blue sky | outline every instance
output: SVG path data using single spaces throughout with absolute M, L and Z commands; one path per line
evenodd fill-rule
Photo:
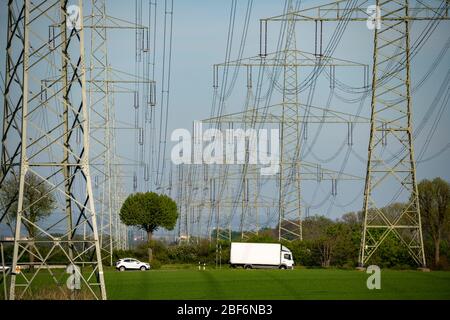
M 172 75 L 168 135 L 176 128 L 192 128 L 192 121 L 207 118 L 211 111 L 212 93 L 212 64 L 224 62 L 231 0 L 174 0 Z M 349 25 L 335 53 L 335 57 L 351 60 L 370 65 L 372 60 L 373 32 L 367 29 L 364 23 L 354 23 Z M 419 124 L 429 112 L 430 103 L 436 94 L 450 66 L 449 51 L 437 69 L 420 89 L 413 94 L 413 124 Z M 433 61 L 448 39 L 449 22 L 442 22 L 437 28 L 424 47 L 412 62 L 412 86 L 416 84 L 429 69 Z M 284 0 L 254 0 L 244 57 L 257 55 L 259 48 L 259 19 L 280 14 L 283 10 Z M 134 35 L 127 30 L 109 34 L 110 62 L 119 69 L 126 71 L 133 71 Z M 362 194 L 358 197 L 363 185 L 363 181 L 351 184 L 341 183 L 336 202 L 342 204 L 353 202 L 348 206 L 335 206 L 330 209 L 328 202 L 311 213 L 328 214 L 332 217 L 338 217 L 344 212 L 362 209 Z M 338 147 L 347 135 L 346 127 L 341 128 L 330 126 L 323 130 L 313 152 L 320 158 L 327 158 L 338 151 Z M 439 156 L 423 163 L 419 162 L 417 172 L 418 179 L 440 176 L 450 181 L 450 151 L 448 149 Z M 450 111 L 447 106 L 443 111 L 440 121 L 424 159 L 436 153 L 449 143 L 450 131 Z M 342 156 L 326 164 L 331 169 L 338 170 L 345 165 L 344 171 L 361 176 L 365 175 L 366 164 L 356 157 L 350 157 L 346 163 Z M 113 0 L 107 2 L 107 10 L 110 15 L 120 17 L 132 21 L 134 14 L 134 1 L 123 1 Z M 296 30 L 298 50 L 313 51 L 314 46 L 313 25 L 299 24 Z M 227 105 L 227 112 L 238 111 L 243 108 L 245 92 L 245 81 L 238 80 Z M 364 125 L 356 129 L 354 139 L 354 151 L 363 158 L 367 158 L 368 126 Z M 239 1 L 238 5 L 232 58 L 237 55 L 247 1 Z M 161 49 L 163 9 L 164 1 L 158 0 L 158 22 L 157 81 L 160 80 L 161 66 Z M 129 98 L 116 98 L 117 111 L 116 118 L 130 123 L 131 106 Z M 320 187 L 318 195 L 314 199 L 309 186 L 305 187 L 305 200 L 313 205 L 320 203 L 331 187 L 326 184 Z M 326 81 L 319 80 L 313 104 L 319 106 L 324 104 L 329 92 Z M 437 113 L 437 109 L 431 116 L 424 130 L 415 142 L 416 151 L 420 151 Z M 352 113 L 356 111 L 357 105 L 347 105 L 334 98 L 331 105 L 334 110 Z M 0 36 L 2 48 L 5 44 L 6 4 L 2 2 L 0 10 L 1 31 Z M 118 137 L 118 149 L 125 154 L 133 154 L 133 149 L 129 143 L 129 136 Z M 337 72 L 337 77 L 343 81 L 354 83 L 358 81 L 359 75 L 353 71 Z M 414 24 L 411 31 L 412 39 L 416 39 L 425 24 L 419 22 Z M 325 47 L 335 25 L 329 23 L 324 28 Z M 270 26 L 270 40 L 274 40 L 279 25 Z M 366 100 L 362 114 L 368 117 L 370 110 L 369 105 L 370 99 Z M 304 1 L 302 7 L 323 3 L 328 1 Z M 4 62 L 4 50 L 1 50 L 0 60 Z M 0 63 L 1 70 L 4 76 L 4 63 Z M 168 154 L 173 143 L 168 142 Z M 127 179 L 128 187 L 131 191 L 131 181 Z M 274 48 L 272 41 L 269 45 L 269 51 Z M 160 82 L 156 90 L 161 91 Z M 299 99 L 305 99 L 304 92 Z M 239 79 L 245 78 L 241 72 Z
M 177 1 L 175 5 L 173 89 L 173 97 L 171 107 L 171 128 L 182 127 L 191 128 L 191 120 L 206 118 L 210 111 L 212 91 L 211 84 L 211 64 L 223 62 L 225 54 L 227 30 L 231 1 Z M 373 42 L 373 31 L 369 31 L 363 23 L 354 23 L 349 25 L 335 53 L 336 57 L 371 65 Z M 449 22 L 442 22 L 420 53 L 413 60 L 411 69 L 413 86 L 421 79 L 448 39 Z M 449 53 L 425 85 L 413 94 L 413 124 L 420 123 L 428 111 L 429 106 L 445 76 L 450 65 Z M 260 1 L 254 1 L 254 7 L 244 56 L 252 56 L 258 53 L 259 38 L 258 31 L 260 18 L 280 14 L 283 9 L 283 1 Z M 450 154 L 448 150 L 438 157 L 423 163 L 419 163 L 417 173 L 418 179 L 440 176 L 450 180 L 450 170 L 448 166 Z M 346 137 L 346 128 L 329 127 L 321 135 L 321 143 L 315 145 L 315 152 L 322 158 L 328 158 L 336 152 L 336 146 Z M 447 107 L 441 118 L 436 132 L 424 158 L 437 152 L 449 142 L 450 130 L 448 125 L 450 112 Z M 311 25 L 300 24 L 297 28 L 297 42 L 300 50 L 313 51 L 313 29 Z M 355 134 L 355 152 L 367 158 L 368 126 L 362 126 Z M 237 84 L 232 97 L 227 104 L 228 111 L 238 111 L 243 105 L 242 96 L 245 92 L 245 83 L 239 88 Z M 344 182 L 340 187 L 338 199 L 341 203 L 348 203 L 362 187 L 362 183 L 347 188 Z M 346 165 L 346 172 L 364 176 L 366 167 L 356 157 L 351 157 Z M 322 105 L 328 94 L 326 82 L 318 86 L 313 104 Z M 420 151 L 434 118 L 435 112 L 415 143 L 416 151 Z M 348 210 L 357 210 L 362 207 L 362 195 L 360 200 L 347 208 L 334 208 L 331 215 L 335 217 Z M 356 111 L 356 106 L 342 104 L 334 98 L 332 105 L 333 109 L 352 113 Z M 413 26 L 411 32 L 413 41 L 424 27 L 424 23 L 417 22 Z M 342 80 L 354 81 L 355 74 L 343 71 L 336 76 Z M 326 165 L 338 171 L 344 159 L 337 159 Z M 335 25 L 325 25 L 324 46 Z M 362 114 L 368 116 L 370 111 L 369 105 L 370 99 L 366 100 Z M 246 1 L 241 1 L 238 11 L 242 18 L 245 11 Z M 236 29 L 235 44 L 240 40 L 241 25 Z M 315 4 L 321 1 L 303 1 L 304 5 Z M 237 56 L 237 44 L 233 51 L 233 56 Z M 327 211 L 326 205 L 316 213 Z M 323 186 L 327 193 L 330 186 Z

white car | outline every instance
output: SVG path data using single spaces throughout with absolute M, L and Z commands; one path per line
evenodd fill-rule
M 116 262 L 116 267 L 119 271 L 132 270 L 138 270 L 145 271 L 150 269 L 150 265 L 147 263 L 145 263 L 133 258 L 124 258 Z
M 5 272 L 5 273 L 9 271 L 10 270 L 10 266 L 1 266 L 0 264 L 0 273 Z

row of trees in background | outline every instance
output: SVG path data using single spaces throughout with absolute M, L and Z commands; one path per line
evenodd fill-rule
M 178 218 L 177 205 L 170 197 L 151 192 L 131 194 L 121 207 L 120 218 L 126 225 L 139 227 L 147 232 L 148 242 L 129 252 L 116 252 L 117 258 L 129 255 L 141 259 L 151 259 L 154 253 L 153 264 L 166 263 L 205 263 L 214 264 L 219 256 L 225 264 L 229 258 L 229 242 L 213 243 L 200 239 L 191 244 L 180 245 L 170 244 L 152 240 L 152 235 L 158 228 L 173 229 Z M 353 268 L 357 263 L 361 236 L 362 212 L 344 214 L 338 221 L 322 216 L 307 217 L 303 222 L 303 241 L 295 241 L 284 244 L 292 250 L 298 265 L 327 267 L 332 266 Z M 418 184 L 422 222 L 423 236 L 428 265 L 434 268 L 448 268 L 450 259 L 450 184 L 442 179 L 436 178 L 432 180 L 423 180 Z M 27 174 L 24 195 L 24 217 L 31 223 L 24 223 L 29 237 L 34 239 L 35 231 L 34 225 L 51 214 L 55 207 L 55 200 L 51 194 L 49 187 L 33 174 Z M 370 262 L 385 267 L 414 267 L 415 265 L 404 248 L 392 234 L 384 242 Z M 17 205 L 18 184 L 16 178 L 4 182 L 0 191 L 0 201 L 3 207 L 9 208 L 7 213 L 11 229 L 13 229 Z M 276 229 L 260 230 L 259 236 L 247 240 L 255 242 L 277 242 Z M 390 216 L 403 209 L 404 203 L 394 203 L 382 209 Z M 240 234 L 233 233 L 235 241 L 240 241 Z
M 323 216 L 315 216 L 304 219 L 303 224 L 303 241 L 295 241 L 283 243 L 292 250 L 296 264 L 311 267 L 332 267 L 353 268 L 357 266 L 361 238 L 362 212 L 349 212 L 336 221 Z M 428 265 L 436 269 L 449 269 L 450 251 L 450 184 L 439 178 L 432 180 L 424 180 L 419 183 L 419 198 L 421 207 L 424 244 Z M 149 236 L 149 244 L 153 248 L 155 257 L 153 265 L 172 263 L 199 263 L 216 264 L 219 258 L 224 263 L 228 263 L 230 242 L 222 241 L 218 243 L 200 239 L 190 244 L 168 244 L 158 241 L 152 241 Z M 371 259 L 371 263 L 390 268 L 412 268 L 416 266 L 406 250 L 396 238 L 394 234 L 390 234 L 379 249 Z M 253 242 L 277 242 L 276 228 L 261 230 L 258 236 L 251 237 L 246 241 Z M 147 244 L 143 244 L 135 250 L 126 252 L 116 252 L 117 258 L 127 255 L 131 255 L 139 259 L 145 259 Z M 404 209 L 404 203 L 394 203 L 382 209 L 387 216 L 395 215 Z M 232 233 L 233 241 L 240 241 L 240 234 Z

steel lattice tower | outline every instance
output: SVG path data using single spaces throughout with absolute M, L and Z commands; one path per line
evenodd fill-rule
M 342 0 L 331 3 L 295 12 L 295 21 L 325 22 L 354 21 L 366 23 L 371 20 L 375 26 L 379 21 L 379 28 L 375 28 L 374 35 L 373 67 L 371 113 L 371 125 L 363 209 L 364 219 L 359 264 L 363 267 L 387 238 L 392 235 L 406 247 L 413 260 L 422 267 L 426 266 L 423 244 L 415 165 L 412 129 L 411 70 L 410 62 L 411 58 L 410 27 L 412 21 L 449 20 L 448 12 L 450 4 L 448 0 L 416 1 L 414 8 L 409 0 L 390 0 L 384 1 L 376 0 L 377 13 L 370 15 L 367 8 L 371 4 L 366 1 L 356 1 Z M 387 203 L 386 192 L 391 192 L 393 196 L 390 202 L 401 201 L 406 203 L 401 211 L 389 214 L 381 208 Z M 278 16 L 271 20 L 287 20 L 288 16 Z M 401 150 L 394 154 L 393 150 Z
M 301 144 L 298 123 L 299 116 L 295 107 L 300 105 L 296 93 L 298 89 L 296 66 L 299 60 L 296 56 L 294 27 L 296 22 L 316 22 L 316 40 L 317 38 L 317 24 L 323 25 L 328 22 L 346 22 L 350 21 L 368 23 L 379 17 L 381 25 L 374 33 L 373 70 L 370 141 L 369 146 L 364 203 L 364 229 L 359 260 L 360 264 L 364 266 L 388 236 L 393 236 L 406 247 L 411 256 L 418 265 L 425 266 L 417 188 L 412 131 L 412 113 L 410 67 L 411 54 L 410 35 L 410 26 L 412 21 L 425 21 L 448 20 L 449 0 L 425 1 L 415 1 L 415 7 L 408 0 L 396 1 L 375 1 L 380 15 L 371 15 L 368 6 L 372 4 L 365 0 L 356 1 L 342 0 L 294 12 L 290 1 L 287 14 L 260 20 L 265 23 L 269 21 L 286 21 L 287 25 L 284 50 L 276 63 L 282 62 L 284 74 L 283 98 L 281 119 L 276 117 L 282 129 L 281 172 L 279 176 L 279 238 L 293 237 L 297 238 L 301 237 L 300 186 L 300 166 L 299 152 Z M 254 122 L 259 117 L 252 111 L 246 111 L 238 114 L 221 116 L 207 120 L 209 122 Z M 382 209 L 390 200 L 407 202 L 404 208 L 398 212 L 389 214 Z M 227 66 L 234 65 L 249 66 L 258 60 L 254 58 L 248 62 L 238 61 L 233 63 L 227 62 Z M 386 199 L 386 192 L 395 196 L 391 199 Z M 274 62 L 269 57 L 266 66 Z M 266 116 L 262 122 L 269 122 Z M 247 184 L 244 177 L 243 184 Z M 266 53 L 261 57 L 267 57 Z
M 352 66 L 366 69 L 365 65 L 320 54 L 313 54 L 297 50 L 296 45 L 296 34 L 295 30 L 297 17 L 294 10 L 293 1 L 289 1 L 286 15 L 260 20 L 261 26 L 261 43 L 259 56 L 246 58 L 215 65 L 213 78 L 214 82 L 213 87 L 218 88 L 218 67 L 242 67 L 247 68 L 247 96 L 246 107 L 243 112 L 222 115 L 201 121 L 205 123 L 229 124 L 234 125 L 239 123 L 243 125 L 245 129 L 254 128 L 258 125 L 276 125 L 280 130 L 280 161 L 278 174 L 274 175 L 277 185 L 277 205 L 260 202 L 258 174 L 248 163 L 244 164 L 240 173 L 241 177 L 240 197 L 242 201 L 242 206 L 240 223 L 241 239 L 246 237 L 244 230 L 251 233 L 257 233 L 260 226 L 258 209 L 268 205 L 277 208 L 277 228 L 279 240 L 302 240 L 301 185 L 301 180 L 313 180 L 319 182 L 323 180 L 331 180 L 334 187 L 338 179 L 359 180 L 356 177 L 327 170 L 327 174 L 323 177 L 324 170 L 316 164 L 308 163 L 299 158 L 303 141 L 302 134 L 308 123 L 341 123 L 346 124 L 358 122 L 368 123 L 369 119 L 299 103 L 299 85 L 298 76 L 299 68 L 329 68 L 333 70 L 337 67 L 348 67 Z M 282 75 L 282 99 L 280 103 L 263 108 L 249 107 L 254 104 L 251 91 L 251 68 L 276 67 Z M 285 30 L 280 51 L 267 53 L 267 21 L 282 21 L 286 22 Z M 229 174 L 219 179 L 237 179 Z M 220 202 L 226 206 L 228 200 L 220 198 Z M 318 111 L 323 112 L 327 116 L 319 116 Z
M 105 0 L 90 0 L 90 14 L 84 17 L 84 28 L 89 31 L 88 36 L 89 40 L 88 55 L 86 60 L 87 70 L 87 96 L 89 108 L 90 148 L 90 163 L 92 170 L 93 186 L 95 203 L 99 219 L 99 237 L 104 259 L 112 264 L 113 249 L 125 249 L 127 245 L 127 229 L 120 221 L 118 214 L 124 195 L 119 190 L 123 175 L 119 172 L 119 168 L 122 164 L 117 153 L 116 142 L 116 130 L 121 129 L 131 130 L 136 133 L 136 138 L 142 129 L 136 125 L 135 127 L 117 126 L 115 119 L 115 95 L 120 94 L 132 95 L 135 101 L 139 94 L 135 86 L 148 86 L 147 91 L 154 92 L 155 81 L 125 73 L 112 66 L 108 58 L 108 33 L 112 31 L 133 30 L 143 39 L 149 28 L 143 25 L 116 18 L 107 14 Z M 137 54 L 148 53 L 148 47 L 143 47 L 140 40 L 136 49 Z M 42 80 L 43 84 L 60 82 L 61 80 L 54 77 Z M 149 104 L 154 104 L 153 98 L 149 98 Z M 143 144 L 140 139 L 136 144 Z
M 91 159 L 93 173 L 98 181 L 95 183 L 95 187 L 98 191 L 97 204 L 100 220 L 100 236 L 101 248 L 108 256 L 110 264 L 112 266 L 113 236 L 113 214 L 112 210 L 113 200 L 112 172 L 111 159 L 112 146 L 114 145 L 113 136 L 111 130 L 111 117 L 110 112 L 114 107 L 111 103 L 110 97 L 109 68 L 106 23 L 106 8 L 104 0 L 91 0 L 91 23 L 90 28 L 91 32 L 89 76 L 89 104 L 91 112 L 90 117 L 92 150 Z
M 116 130 L 121 129 L 131 130 L 135 133 L 136 145 L 142 146 L 144 142 L 143 129 L 136 124 L 133 128 L 117 124 L 115 116 L 115 98 L 118 94 L 133 95 L 136 113 L 139 108 L 139 100 L 144 99 L 151 108 L 155 105 L 155 81 L 148 79 L 148 74 L 143 77 L 136 74 L 126 73 L 114 67 L 108 59 L 109 33 L 128 30 L 136 33 L 136 41 L 135 56 L 140 58 L 149 56 L 149 27 L 137 22 L 132 22 L 107 14 L 106 0 L 91 0 L 91 15 L 84 19 L 90 24 L 85 26 L 90 32 L 89 76 L 88 80 L 91 135 L 91 162 L 93 171 L 96 196 L 96 203 L 100 218 L 100 240 L 105 259 L 112 265 L 113 249 L 124 249 L 128 248 L 127 239 L 128 232 L 126 226 L 121 223 L 119 216 L 120 207 L 124 200 L 123 179 L 124 175 L 120 171 L 120 166 L 125 165 L 117 154 L 116 139 Z M 140 92 L 141 85 L 146 93 Z
M 297 63 L 297 58 L 295 24 L 293 13 L 293 4 L 290 0 L 288 11 L 288 21 L 286 37 L 285 50 L 283 53 L 284 65 L 282 115 L 280 126 L 280 162 L 279 185 L 279 221 L 278 226 L 279 232 L 279 240 L 298 239 L 302 239 L 301 211 L 300 174 L 300 168 L 299 157 L 301 144 L 299 123 L 286 120 L 291 119 L 297 119 L 299 116 L 299 110 Z
M 416 169 L 412 133 L 412 115 L 410 61 L 410 16 L 408 0 L 398 1 L 382 1 L 376 0 L 380 11 L 381 28 L 375 28 L 374 44 L 371 113 L 372 118 L 368 154 L 368 162 L 363 205 L 364 219 L 362 242 L 359 262 L 361 266 L 365 265 L 385 239 L 391 234 L 396 236 L 400 242 L 404 244 L 411 256 L 417 264 L 426 268 L 416 176 Z M 397 194 L 406 198 L 405 207 L 395 215 L 390 215 L 380 208 L 381 192 L 388 182 L 399 188 Z M 391 148 L 403 150 L 394 158 L 384 151 L 387 145 Z M 380 118 L 389 119 L 385 125 L 378 126 L 375 121 Z
M 26 294 L 33 294 L 35 278 L 45 272 L 64 295 L 71 292 L 72 299 L 77 297 L 74 290 L 64 290 L 67 277 L 52 269 L 52 265 L 59 264 L 72 265 L 72 277 L 79 277 L 83 292 L 93 298 L 106 299 L 106 295 L 89 163 L 89 125 L 86 92 L 83 19 L 78 19 L 80 25 L 74 25 L 67 12 L 68 2 L 61 0 L 33 2 L 29 0 L 19 1 L 9 0 L 8 5 L 8 18 L 6 82 L 4 101 L 2 164 L 2 184 L 7 179 L 17 179 L 19 184 L 10 291 L 10 299 L 21 298 Z M 27 185 L 27 174 L 32 174 L 39 178 L 42 184 L 46 185 L 56 200 L 54 221 L 43 223 L 30 221 L 24 214 L 34 204 L 25 201 L 24 190 Z M 33 225 L 36 233 L 32 236 L 23 232 L 26 224 Z M 56 79 L 43 84 L 41 77 L 49 72 Z M 82 17 L 82 1 L 79 2 L 75 18 Z M 30 268 L 27 272 L 19 270 L 21 266 Z

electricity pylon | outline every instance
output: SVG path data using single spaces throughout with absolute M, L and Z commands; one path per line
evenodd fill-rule
M 78 282 L 84 295 L 97 299 L 106 299 L 106 294 L 89 163 L 89 131 L 84 48 L 83 9 L 81 0 L 76 7 L 68 7 L 67 1 L 59 0 L 37 2 L 23 1 L 8 1 L 8 25 L 4 106 L 2 158 L 2 184 L 7 179 L 17 179 L 19 187 L 17 197 L 17 210 L 14 216 L 16 225 L 15 229 L 10 291 L 10 299 L 22 298 L 31 295 L 39 289 L 35 284 L 37 278 L 42 279 L 46 273 L 63 295 L 78 298 Z M 24 194 L 27 183 L 27 174 L 33 174 L 47 187 L 55 201 L 55 207 L 52 219 L 37 221 L 26 214 L 34 204 L 50 194 L 41 195 L 31 204 Z M 71 272 L 70 278 L 52 267 L 62 264 L 68 267 L 67 272 Z M 53 75 L 56 80 L 42 85 L 43 75 Z M 25 229 L 34 231 L 26 234 Z
M 390 0 L 384 1 L 376 0 L 376 9 L 368 12 L 367 1 L 352 1 L 344 0 L 299 11 L 294 14 L 294 21 L 326 22 L 349 21 L 359 21 L 373 26 L 374 31 L 373 69 L 371 111 L 371 127 L 368 151 L 368 159 L 363 206 L 364 220 L 359 262 L 360 266 L 364 266 L 388 237 L 392 236 L 405 246 L 413 260 L 422 267 L 426 267 L 423 243 L 420 210 L 417 185 L 412 131 L 411 69 L 410 64 L 412 48 L 410 38 L 410 22 L 417 21 L 448 20 L 449 1 L 416 1 L 417 7 L 412 7 L 409 0 Z M 403 209 L 395 213 L 387 212 L 381 208 L 387 203 L 386 198 L 387 191 L 394 195 L 391 201 L 401 200 L 406 203 Z M 272 17 L 271 20 L 285 20 L 285 16 Z M 386 152 L 387 147 L 392 150 L 399 150 L 398 154 Z M 384 121 L 377 121 L 382 117 Z
M 147 121 L 147 111 L 156 105 L 155 97 L 156 89 L 154 80 L 149 79 L 148 63 L 150 48 L 149 27 L 142 24 L 142 17 L 137 17 L 135 22 L 111 16 L 107 13 L 106 0 L 91 0 L 91 15 L 85 18 L 91 36 L 89 78 L 88 77 L 91 118 L 92 166 L 96 173 L 94 186 L 97 193 L 97 205 L 99 209 L 101 221 L 100 228 L 100 239 L 105 258 L 112 264 L 113 249 L 128 249 L 128 231 L 126 226 L 121 223 L 119 216 L 120 207 L 126 197 L 122 178 L 126 177 L 121 173 L 120 167 L 131 164 L 123 162 L 123 157 L 118 154 L 116 146 L 117 130 L 131 130 L 135 136 L 135 150 L 143 148 L 144 142 L 145 123 L 138 123 L 140 108 L 144 107 Z M 113 66 L 108 58 L 109 50 L 108 43 L 109 33 L 124 30 L 134 31 L 136 38 L 135 56 L 136 60 L 144 69 L 144 74 L 123 72 Z M 116 122 L 115 115 L 115 98 L 119 93 L 133 98 L 134 126 Z M 143 162 L 143 150 L 138 158 L 132 165 L 142 167 L 145 181 L 148 174 L 146 166 Z M 132 188 L 136 188 L 137 176 L 134 172 Z M 137 2 L 137 9 L 142 16 L 142 3 Z
M 408 0 L 377 2 L 380 12 L 380 28 L 375 28 L 374 44 L 371 113 L 373 121 L 380 117 L 392 120 L 382 126 L 378 126 L 372 121 L 368 153 L 368 162 L 363 205 L 364 219 L 363 231 L 359 261 L 360 266 L 364 266 L 387 237 L 393 235 L 406 247 L 410 255 L 419 266 L 426 267 L 416 175 L 412 130 L 412 113 L 410 63 L 410 14 Z M 394 215 L 380 208 L 385 190 L 387 184 L 396 185 L 396 196 L 401 197 L 406 201 L 403 209 Z M 402 150 L 396 157 L 392 158 L 384 152 L 387 145 Z
M 94 188 L 97 192 L 96 203 L 98 209 L 100 222 L 100 242 L 102 250 L 110 264 L 112 266 L 113 242 L 113 227 L 114 219 L 113 215 L 118 213 L 113 211 L 113 200 L 116 195 L 113 183 L 113 177 L 112 154 L 115 143 L 111 128 L 114 105 L 112 105 L 113 99 L 111 99 L 111 85 L 109 81 L 109 69 L 107 33 L 106 26 L 107 24 L 105 0 L 91 0 L 90 28 L 91 34 L 90 40 L 89 81 L 89 92 L 90 122 L 91 130 L 90 134 L 92 146 L 91 161 L 94 178 Z
M 243 181 L 243 175 L 241 166 L 230 166 L 226 175 L 214 174 L 202 179 L 195 165 L 184 166 L 179 164 L 179 168 L 184 168 L 174 186 L 178 191 L 177 202 L 180 210 L 179 229 L 179 235 L 184 236 L 180 239 L 187 240 L 195 236 L 200 237 L 205 235 L 211 239 L 231 241 L 233 214 L 241 208 L 240 223 L 240 235 L 242 240 L 258 233 L 260 227 L 268 225 L 261 217 L 261 209 L 270 210 L 277 206 L 275 199 L 258 194 L 261 187 L 260 167 L 253 165 L 249 165 L 245 174 L 245 181 L 243 185 L 241 203 L 237 201 L 234 192 L 240 190 L 235 187 Z M 327 181 L 362 181 L 364 178 L 323 168 L 315 164 L 303 161 L 300 174 L 302 181 L 307 181 L 320 183 Z M 246 122 L 246 118 L 236 114 L 220 116 L 223 125 L 230 122 L 236 124 Z M 346 124 L 348 120 L 344 119 L 343 115 L 339 116 L 326 116 L 328 122 Z M 279 124 L 279 117 L 275 120 L 269 115 L 267 120 L 259 118 L 256 123 L 271 123 L 276 120 Z M 358 117 L 354 121 L 368 124 L 370 119 Z M 205 123 L 217 123 L 218 117 L 201 121 Z M 219 181 L 225 181 L 225 187 L 218 192 Z M 263 177 L 272 181 L 278 180 L 277 175 Z M 299 124 L 305 120 L 301 118 L 293 121 Z M 189 179 L 190 174 L 196 178 Z M 208 211 L 205 215 L 204 209 Z M 202 229 L 205 234 L 201 233 Z M 267 220 L 271 220 L 268 216 Z
M 113 249 L 126 249 L 127 237 L 126 227 L 122 224 L 118 215 L 123 199 L 123 190 L 120 190 L 122 181 L 119 171 L 120 166 L 116 152 L 116 137 L 115 130 L 119 128 L 116 124 L 115 113 L 115 94 L 119 93 L 115 86 L 127 83 L 140 83 L 145 81 L 137 79 L 123 79 L 117 75 L 117 70 L 113 68 L 108 58 L 109 53 L 108 42 L 108 32 L 126 29 L 148 30 L 140 25 L 133 25 L 129 22 L 117 19 L 107 14 L 106 0 L 91 0 L 91 15 L 84 19 L 90 24 L 84 26 L 90 30 L 90 46 L 88 84 L 90 114 L 91 162 L 94 179 L 94 191 L 96 195 L 96 204 L 100 221 L 99 224 L 100 242 L 104 260 L 108 261 L 112 265 Z
M 365 65 L 328 56 L 321 51 L 314 54 L 297 50 L 296 41 L 296 26 L 297 16 L 294 10 L 293 1 L 289 1 L 286 14 L 281 17 L 261 19 L 261 38 L 260 55 L 223 63 L 215 66 L 213 77 L 214 81 L 213 88 L 218 87 L 218 67 L 228 67 L 247 68 L 247 87 L 251 89 L 251 68 L 273 68 L 281 73 L 282 80 L 279 85 L 283 100 L 278 104 L 256 108 L 248 108 L 243 112 L 228 114 L 208 119 L 203 123 L 233 124 L 241 123 L 246 129 L 264 125 L 277 126 L 280 130 L 280 159 L 277 185 L 278 235 L 279 240 L 293 240 L 302 239 L 302 209 L 301 182 L 305 173 L 303 169 L 303 160 L 300 156 L 302 143 L 306 138 L 305 134 L 308 123 L 343 123 L 347 125 L 351 125 L 356 122 L 368 123 L 369 119 L 303 104 L 299 100 L 300 87 L 298 71 L 303 68 L 311 68 L 315 71 L 325 68 L 331 69 L 330 86 L 334 85 L 334 71 L 336 67 L 361 67 L 366 75 L 368 67 Z M 258 210 L 253 204 L 258 202 L 259 194 L 255 176 L 250 176 L 249 164 L 243 164 L 240 194 L 242 195 L 241 234 L 244 239 L 243 228 L 259 229 Z M 267 21 L 285 21 L 281 50 L 275 52 L 267 53 Z M 337 176 L 333 180 L 333 195 L 336 189 Z M 251 193 L 256 198 L 249 202 L 247 198 Z M 367 86 L 366 78 L 363 85 Z M 315 77 L 320 73 L 315 72 Z M 305 168 L 310 167 L 307 163 Z
M 107 14 L 105 0 L 90 0 L 90 14 L 84 17 L 84 28 L 89 31 L 88 36 L 90 40 L 88 49 L 89 53 L 86 60 L 87 67 L 87 93 L 89 109 L 90 145 L 90 163 L 92 171 L 94 196 L 99 222 L 99 236 L 103 259 L 112 264 L 113 249 L 125 249 L 128 241 L 126 228 L 120 221 L 118 214 L 124 197 L 119 190 L 122 182 L 122 176 L 119 172 L 120 165 L 126 165 L 119 162 L 116 146 L 116 130 L 121 129 L 131 130 L 137 134 L 143 130 L 136 123 L 134 127 L 129 127 L 121 125 L 117 126 L 115 119 L 115 94 L 125 94 L 132 97 L 136 105 L 137 97 L 141 97 L 135 86 L 142 86 L 146 89 L 143 97 L 147 98 L 147 92 L 153 95 L 155 85 L 154 81 L 120 71 L 112 66 L 108 58 L 108 33 L 123 30 L 132 30 L 141 35 L 149 34 L 149 27 L 113 17 Z M 148 54 L 149 47 L 141 47 L 141 40 L 135 51 Z M 44 85 L 60 81 L 55 78 L 48 78 L 42 81 Z M 154 97 L 148 97 L 149 105 L 154 106 Z M 135 105 L 135 113 L 137 109 Z
M 291 49 L 219 64 L 215 66 L 215 75 L 219 72 L 218 67 L 264 68 L 273 67 L 282 69 L 284 77 L 283 88 L 283 101 L 277 104 L 256 108 L 248 108 L 242 112 L 231 113 L 203 120 L 202 123 L 209 124 L 219 123 L 223 125 L 242 125 L 245 129 L 254 128 L 263 125 L 275 126 L 281 129 L 280 136 L 280 169 L 278 174 L 273 176 L 278 178 L 278 236 L 280 240 L 289 240 L 302 239 L 301 212 L 301 205 L 300 182 L 305 174 L 309 174 L 311 170 L 315 172 L 319 166 L 300 160 L 300 148 L 305 138 L 300 135 L 307 124 L 318 123 L 330 123 L 347 125 L 357 123 L 369 123 L 370 119 L 328 109 L 300 103 L 298 97 L 297 72 L 303 68 L 315 68 L 319 66 L 333 70 L 338 67 L 355 67 L 366 70 L 367 66 L 362 64 L 323 55 L 319 57 L 312 54 L 291 48 Z M 245 238 L 243 230 L 255 230 L 259 229 L 258 210 L 259 187 L 256 181 L 261 174 L 246 162 L 240 173 L 243 187 L 241 191 L 242 199 L 241 228 L 241 235 Z M 336 175 L 332 177 L 328 176 L 324 179 L 312 178 L 316 181 L 346 179 L 346 174 Z M 230 175 L 219 178 L 224 179 L 230 179 Z M 270 175 L 264 179 L 274 179 Z M 289 43 L 289 47 L 296 46 Z
M 280 161 L 278 209 L 279 211 L 278 231 L 279 235 L 279 240 L 298 239 L 302 240 L 301 192 L 300 161 L 299 157 L 301 148 L 301 129 L 299 125 L 285 120 L 298 118 L 300 110 L 298 106 L 299 100 L 298 85 L 296 39 L 295 24 L 294 20 L 288 19 L 285 43 L 285 49 L 283 53 L 284 64 L 283 69 L 283 90 L 282 117 L 280 125 Z M 293 12 L 293 1 L 289 1 L 288 15 Z

